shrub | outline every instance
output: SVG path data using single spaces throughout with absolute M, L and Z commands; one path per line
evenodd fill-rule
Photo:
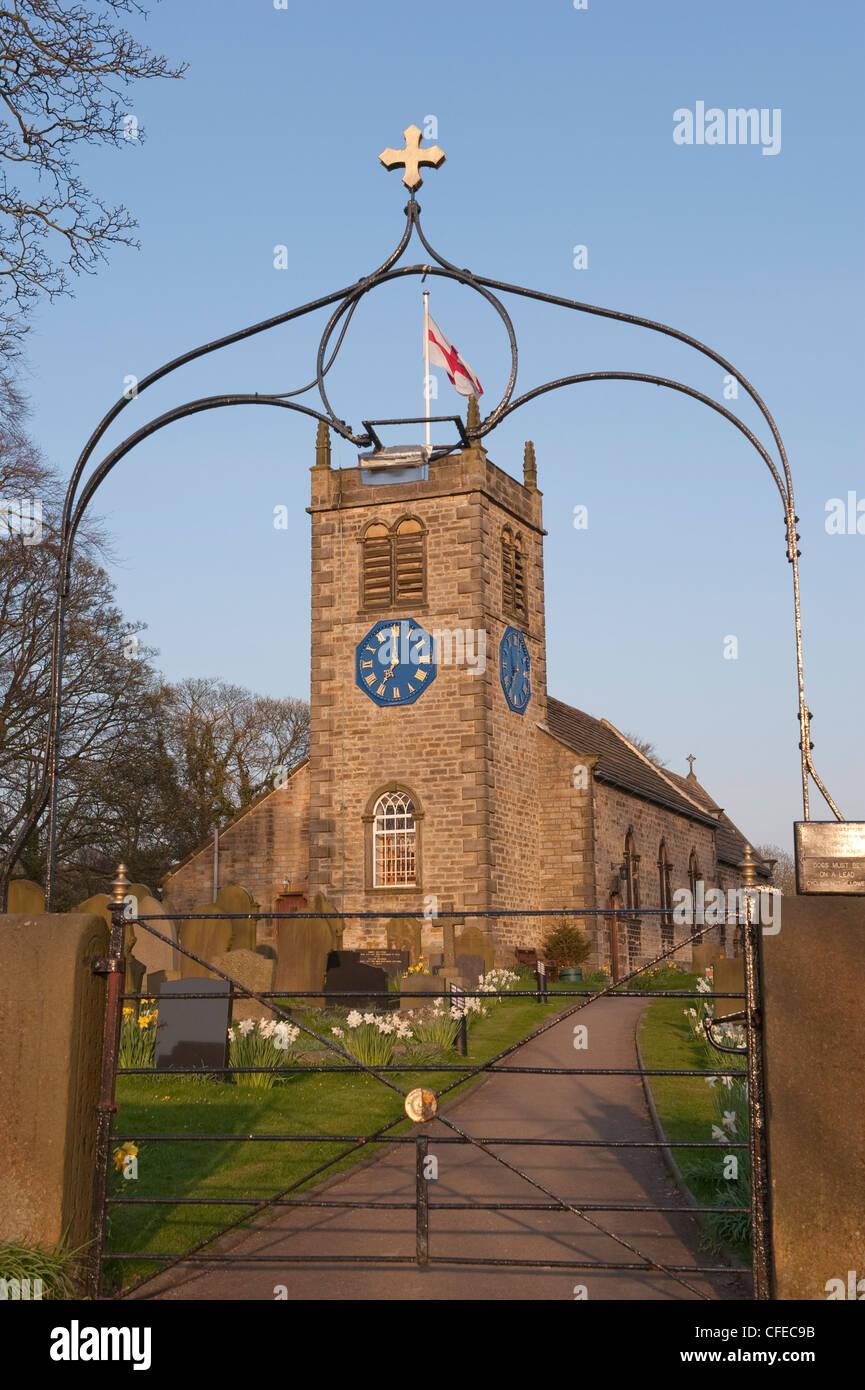
M 565 920 L 563 920 L 545 936 L 542 945 L 543 958 L 556 968 L 581 966 L 591 952 L 590 942 L 582 932 Z

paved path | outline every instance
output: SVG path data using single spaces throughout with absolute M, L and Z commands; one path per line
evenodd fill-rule
M 275 1285 L 286 1285 L 289 1300 L 573 1300 L 575 1285 L 585 1285 L 590 1299 L 696 1300 L 698 1296 L 664 1273 L 635 1271 L 535 1270 L 463 1266 L 375 1265 L 375 1255 L 415 1255 L 415 1211 L 280 1210 L 249 1228 L 231 1247 L 232 1254 L 332 1257 L 321 1263 L 177 1267 L 144 1289 L 138 1296 L 188 1300 L 273 1299 Z M 491 1076 L 446 1112 L 468 1135 L 527 1138 L 655 1139 L 639 1077 Z M 430 1255 L 451 1258 L 633 1262 L 639 1258 L 571 1212 L 430 1211 Z M 574 1203 L 607 1201 L 675 1206 L 682 1202 L 659 1151 L 506 1146 L 497 1151 L 559 1197 Z M 634 1029 L 645 1001 L 621 998 L 597 1001 L 578 1014 L 589 1030 L 589 1050 L 573 1050 L 573 1020 L 564 1020 L 508 1059 L 513 1065 L 635 1067 Z M 438 1119 L 426 1127 L 439 1165 L 438 1181 L 430 1184 L 430 1201 L 546 1201 L 542 1193 L 474 1145 L 435 1145 L 436 1136 L 451 1132 Z M 681 1213 L 592 1212 L 594 1218 L 654 1259 L 668 1265 L 715 1265 L 722 1262 L 699 1248 L 700 1225 L 684 1206 Z M 415 1200 L 414 1147 L 397 1145 L 386 1149 L 382 1158 L 333 1181 L 326 1190 L 327 1199 Z M 684 1274 L 680 1276 L 714 1300 L 751 1297 L 745 1277 L 732 1273 L 708 1276 Z M 339 1257 L 353 1256 L 359 1263 L 340 1262 Z

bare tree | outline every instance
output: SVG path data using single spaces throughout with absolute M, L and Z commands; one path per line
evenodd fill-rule
M 659 767 L 666 767 L 666 762 L 660 758 L 654 743 L 630 732 L 625 732 L 625 738 L 647 758 L 650 762 Z
M 791 853 L 776 844 L 767 843 L 756 846 L 757 851 L 763 859 L 775 861 L 772 876 L 773 886 L 781 889 L 784 894 L 796 895 L 795 861 Z
M 73 153 L 80 145 L 122 145 L 141 141 L 143 131 L 124 94 L 136 80 L 181 77 L 186 65 L 174 66 L 135 39 L 115 21 L 120 14 L 147 14 L 137 0 L 98 0 L 91 4 L 67 4 L 60 0 L 15 0 L 0 9 L 0 375 L 8 374 L 10 361 L 19 354 L 29 315 L 39 300 L 70 293 L 70 276 L 94 271 L 112 244 L 138 245 L 130 234 L 136 223 L 125 206 L 109 207 L 79 179 Z
M 179 858 L 213 835 L 213 831 L 251 803 L 260 794 L 281 782 L 308 753 L 309 729 L 309 708 L 306 701 L 290 697 L 281 699 L 256 695 L 244 689 L 215 679 L 194 678 L 166 689 L 162 714 L 165 749 L 173 765 L 172 781 L 177 802 L 167 813 Z

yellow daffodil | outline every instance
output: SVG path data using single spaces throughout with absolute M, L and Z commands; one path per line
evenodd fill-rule
M 138 1153 L 137 1147 L 132 1141 L 128 1141 L 116 1149 L 113 1154 L 114 1164 L 117 1171 L 122 1171 L 125 1159 L 128 1157 L 136 1157 Z

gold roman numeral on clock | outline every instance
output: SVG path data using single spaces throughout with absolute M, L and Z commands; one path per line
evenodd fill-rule
M 418 670 L 416 674 L 416 679 L 419 681 L 425 681 L 427 677 L 428 673 L 422 670 Z
M 361 660 L 360 664 L 362 669 L 367 668 L 371 669 L 373 666 L 372 660 Z
M 387 683 L 383 682 L 377 687 L 376 694 L 380 696 L 384 695 L 386 692 L 386 684 Z
M 365 683 L 369 686 L 375 683 L 376 678 L 374 674 L 370 674 L 364 677 Z
M 392 689 L 392 696 L 395 700 L 400 698 L 400 693 L 399 688 L 394 686 Z

